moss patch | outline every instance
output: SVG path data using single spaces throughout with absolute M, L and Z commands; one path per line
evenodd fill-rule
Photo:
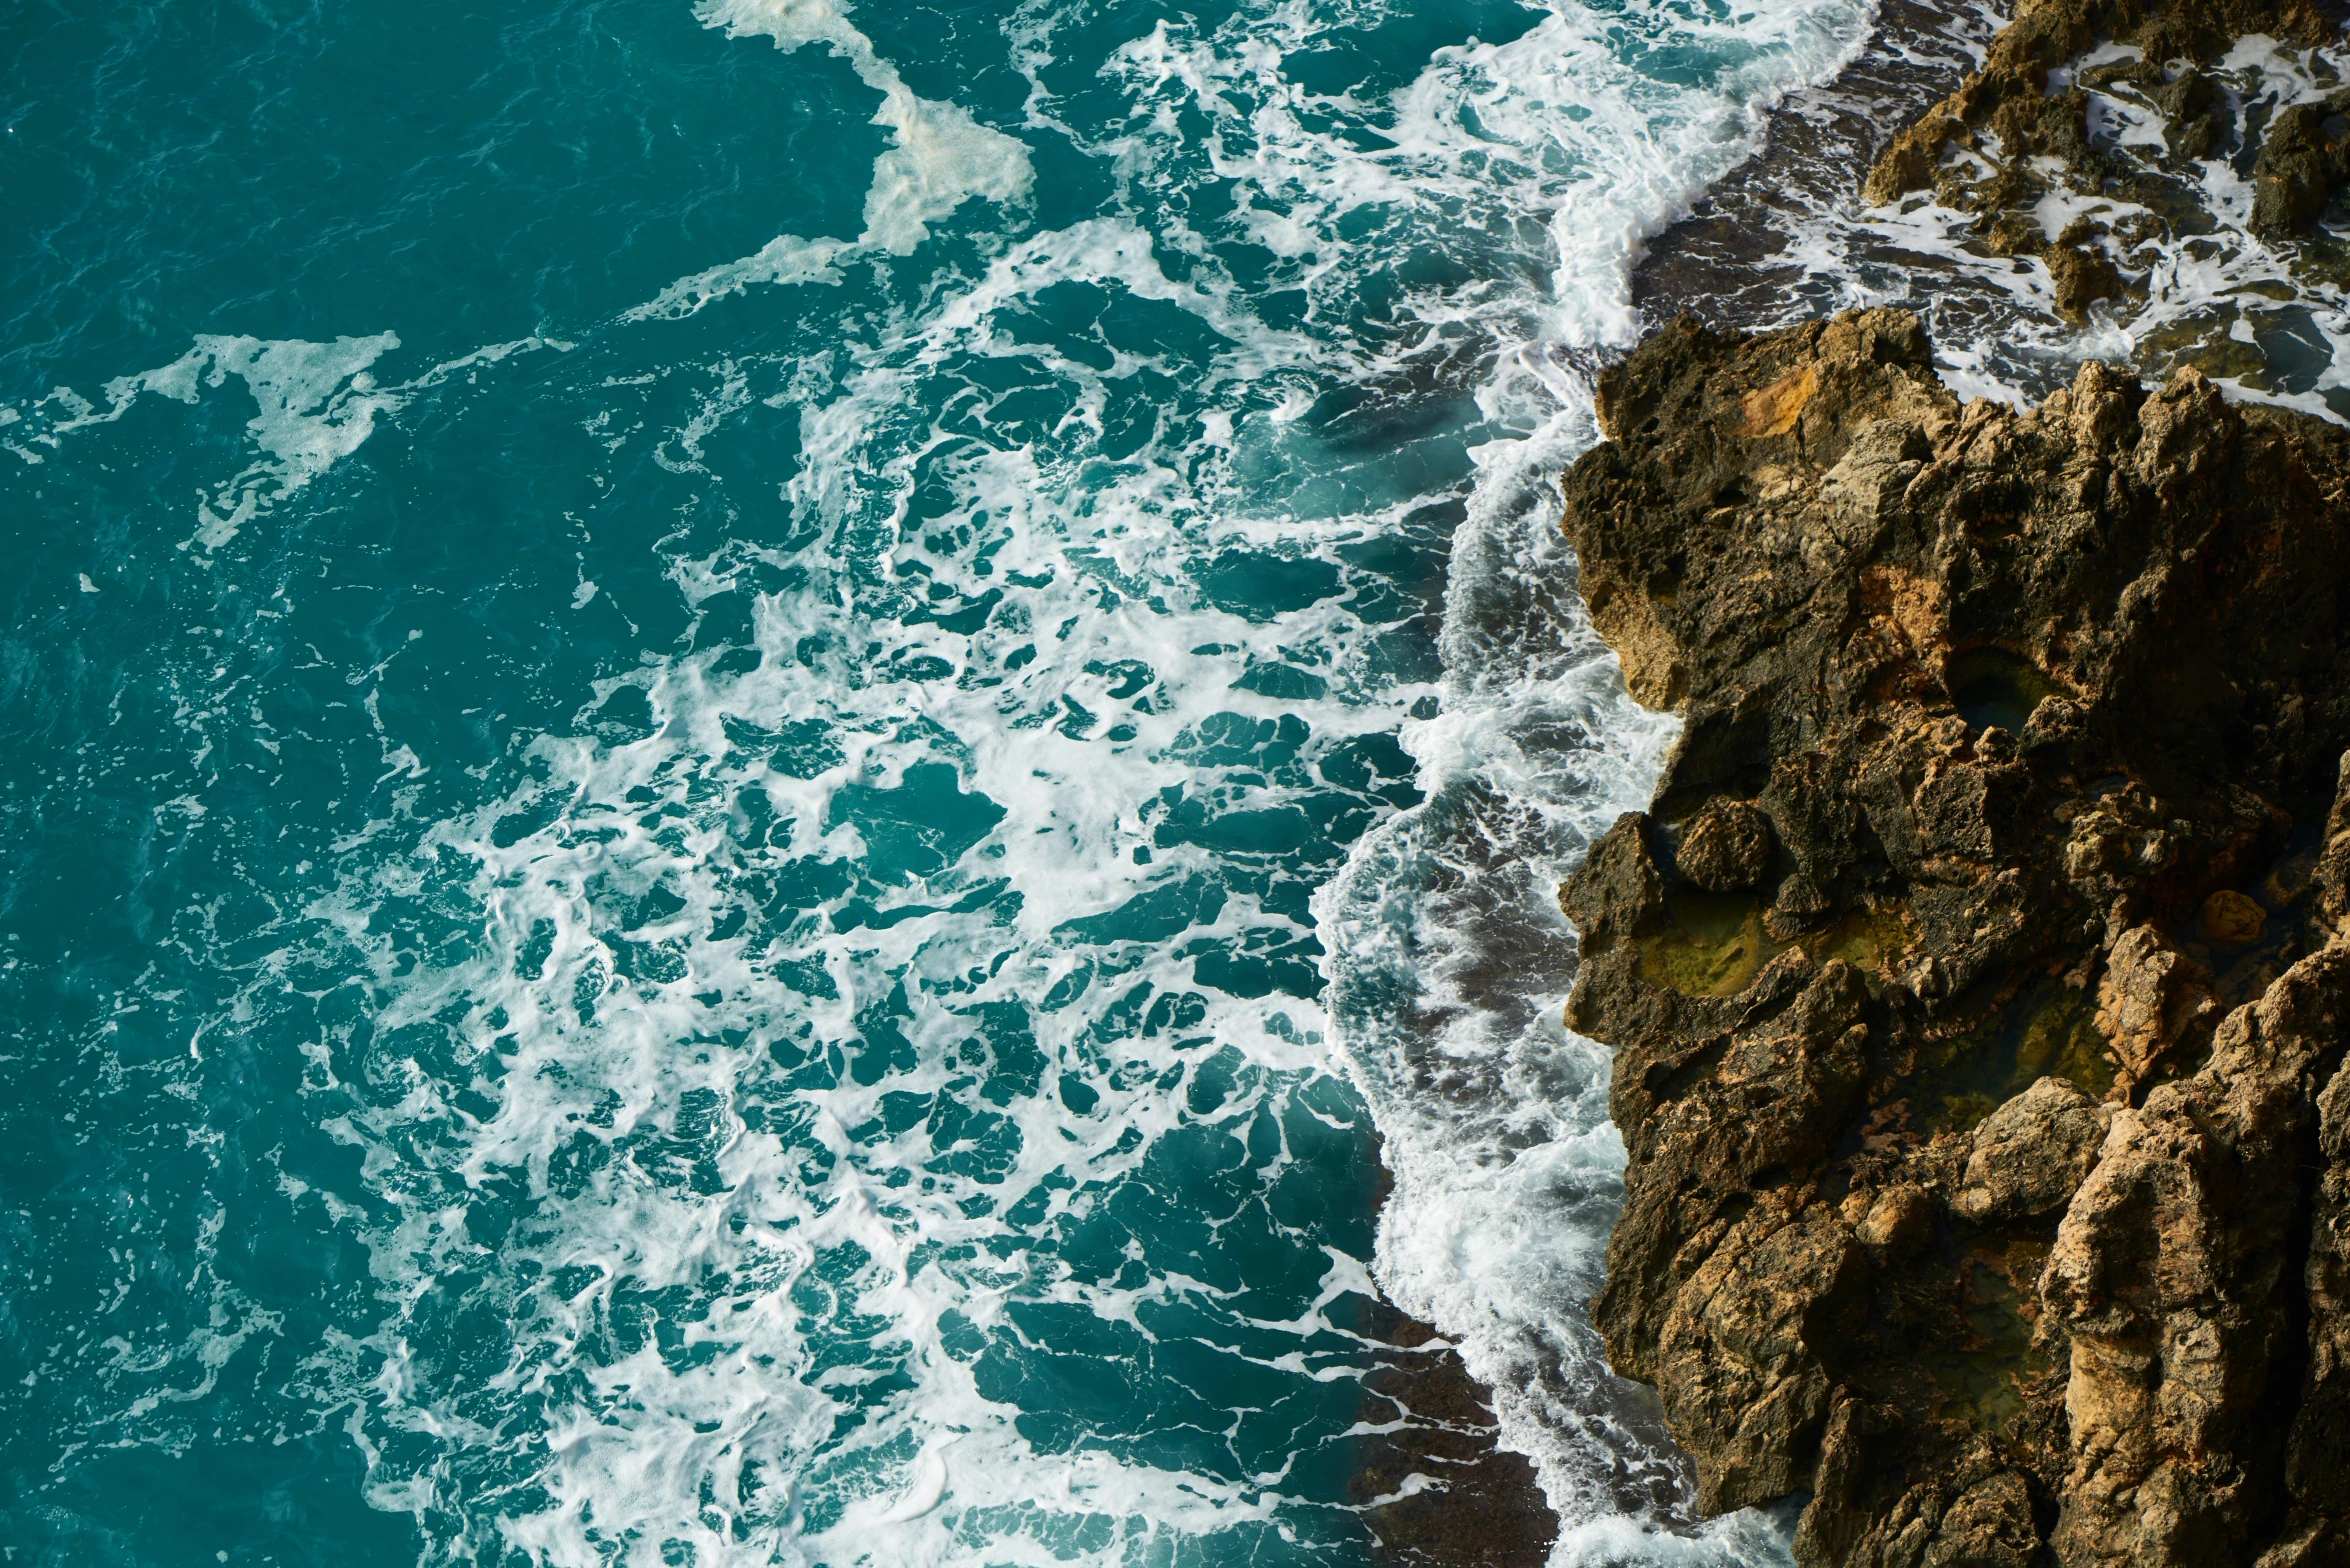
M 1751 893 L 1711 894 L 1685 889 L 1668 901 L 1665 927 L 1637 942 L 1640 975 L 1651 984 L 1690 996 L 1723 997 L 1743 991 L 1775 956 L 1799 948 L 1817 964 L 1838 958 L 1873 974 L 1884 971 L 1911 939 L 1899 906 L 1854 912 L 1820 929 L 1785 941 L 1771 935 L 1764 923 L 1762 903 Z
M 1899 905 L 1889 905 L 1879 909 L 1859 911 L 1843 917 L 1818 933 L 1802 937 L 1797 944 L 1819 963 L 1838 958 L 1871 973 L 1886 971 L 1909 944 L 1910 934 Z

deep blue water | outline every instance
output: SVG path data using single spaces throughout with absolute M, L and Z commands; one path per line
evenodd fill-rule
M 1572 942 L 1546 902 L 1560 864 L 1643 783 L 1664 732 L 1630 708 L 1574 603 L 1547 479 L 1591 438 L 1579 367 L 1635 330 L 1624 275 L 1637 244 L 1746 151 L 1771 95 L 1827 71 L 1867 23 L 1854 0 L 1210 4 L 563 0 L 502 15 L 454 4 L 20 3 L 0 11 L 0 592 L 0 1559 L 36 1564 L 1356 1563 L 1373 1539 L 1350 1485 L 1380 1289 L 1461 1342 L 1583 1550 L 1737 1555 L 1745 1536 L 1668 1541 L 1673 1461 L 1619 1409 L 1577 1318 L 1613 1205 L 1602 1056 L 1556 1023 Z

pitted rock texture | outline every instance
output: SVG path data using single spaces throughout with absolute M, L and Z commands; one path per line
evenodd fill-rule
M 2043 1077 L 1976 1126 L 1971 1150 L 1950 1205 L 1955 1213 L 1975 1223 L 2026 1220 L 2064 1209 L 2096 1163 L 2111 1122 L 2111 1112 L 2062 1079 Z
M 1611 1103 L 1630 1161 L 1597 1319 L 1619 1371 L 1655 1384 L 1712 1512 L 1809 1491 L 1795 1547 L 1806 1565 L 2350 1563 L 2350 786 L 2350 675 L 2340 643 L 2350 579 L 2350 435 L 2303 415 L 2231 405 L 2192 370 L 2151 392 L 2095 363 L 2035 411 L 1950 397 L 1915 318 L 1888 310 L 1747 338 L 1677 323 L 1602 378 L 1598 407 L 1608 436 L 1563 481 L 1582 592 L 1638 696 L 1685 719 L 1652 809 L 1621 818 L 1561 894 L 1585 946 L 1568 1022 L 1617 1048 Z

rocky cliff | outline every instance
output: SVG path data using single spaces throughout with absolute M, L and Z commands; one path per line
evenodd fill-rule
M 2152 391 L 2095 363 L 2034 411 L 1950 397 L 1914 317 L 1880 310 L 1756 338 L 1669 326 L 1600 382 L 1607 436 L 1564 480 L 1583 594 L 1637 696 L 1686 720 L 1651 810 L 1621 818 L 1561 895 L 1585 942 L 1569 1022 L 1617 1048 L 1611 1099 L 1631 1160 L 1597 1319 L 1618 1369 L 1655 1385 L 1712 1512 L 1808 1491 L 1796 1548 L 1806 1565 L 2350 1563 L 2350 668 L 2340 644 L 2350 558 L 2350 435 L 2303 415 L 2232 405 L 2191 369 Z

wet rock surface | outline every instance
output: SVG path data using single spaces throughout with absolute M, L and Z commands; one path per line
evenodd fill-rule
M 1927 321 L 1947 371 L 2040 398 L 2070 380 L 2089 333 L 2099 355 L 2156 380 L 2189 363 L 2249 394 L 2350 417 L 2350 392 L 2336 371 L 2350 342 L 2350 42 L 2338 7 L 2269 3 L 2152 6 L 2067 0 L 1886 0 L 1869 43 L 1836 79 L 1792 95 L 1772 116 L 1759 154 L 1651 245 L 1634 275 L 1634 297 L 1653 324 L 1688 311 L 1717 326 L 1763 330 L 1865 304 L 1908 307 Z
M 2215 0 L 2150 6 L 2142 0 L 2021 0 L 2008 27 L 1992 42 L 1982 66 L 1891 140 L 1870 173 L 1863 197 L 1877 204 L 1941 184 L 1952 204 L 1995 210 L 2045 190 L 2049 176 L 2033 168 L 2035 158 L 2098 181 L 2127 175 L 2110 161 L 2092 130 L 2087 86 L 2131 82 L 2162 112 L 2164 142 L 2177 157 L 2207 158 L 2224 144 L 2233 114 L 2199 67 L 2218 59 L 2239 37 L 2259 35 L 2315 46 L 2332 41 L 2340 29 L 2307 0 Z M 2323 129 L 2324 105 L 2282 109 L 2261 153 L 2267 182 L 2302 180 L 2287 220 L 2279 207 L 2254 224 L 2279 232 L 2307 232 L 2342 173 Z M 1991 177 L 1975 184 L 1943 161 L 1951 145 L 1980 152 Z M 2067 80 L 2091 50 L 2108 41 L 2126 46 L 2136 57 L 2087 67 L 2082 81 Z
M 1830 83 L 1794 95 L 1770 120 L 1758 154 L 1713 187 L 1689 215 L 1652 241 L 1634 272 L 1634 299 L 1651 320 L 1668 320 L 1684 312 L 1750 328 L 1776 322 L 1791 309 L 1808 316 L 1832 310 L 1835 289 L 1855 281 L 1884 295 L 1904 268 L 1881 247 L 1836 259 L 1836 279 L 1807 279 L 1805 262 L 1820 246 L 1805 230 L 1805 219 L 1849 204 L 1893 132 L 1951 93 L 1978 61 L 1995 29 L 1992 18 L 1966 0 L 1882 0 L 1873 34 L 1857 58 Z
M 1546 1504 L 1529 1460 L 1500 1446 L 1488 1395 L 1471 1377 L 1456 1351 L 1431 1328 L 1374 1301 L 1358 1329 L 1389 1348 L 1388 1364 L 1366 1382 L 1348 1491 L 1376 1537 L 1369 1556 L 1374 1568 L 1542 1568 L 1559 1525 Z
M 1642 700 L 1679 711 L 1686 727 L 1650 810 L 1621 818 L 1561 894 L 1584 942 L 1568 1023 L 1617 1048 L 1610 1103 L 1630 1161 L 1596 1317 L 1618 1371 L 1654 1384 L 1711 1512 L 1809 1492 L 1795 1546 L 1804 1564 L 2323 1564 L 2350 1558 L 2350 787 L 2350 677 L 2339 642 L 2350 563 L 2350 434 L 2302 414 L 2230 404 L 2192 368 L 2153 391 L 2094 362 L 2035 410 L 1956 400 L 1937 379 L 1918 320 L 1888 309 L 1747 337 L 1682 320 L 1602 377 L 1598 408 L 1608 436 L 1563 481 L 1582 594 Z

